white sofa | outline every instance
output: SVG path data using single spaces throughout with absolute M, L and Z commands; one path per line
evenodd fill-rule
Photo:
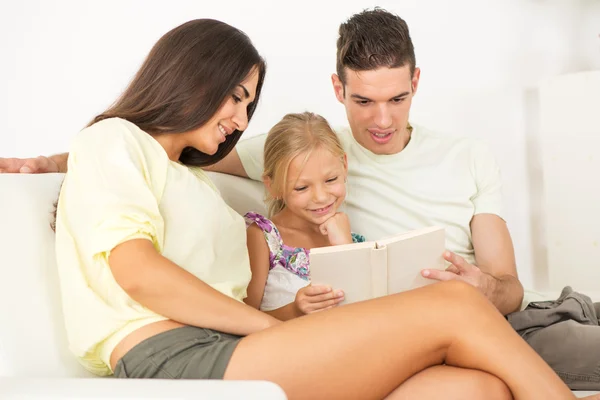
M 28 175 L 0 174 L 0 399 L 59 399 L 96 398 L 141 399 L 158 398 L 181 399 L 227 399 L 284 400 L 286 396 L 279 386 L 269 382 L 249 381 L 165 381 L 101 379 L 95 377 L 82 368 L 68 350 L 63 323 L 55 261 L 54 236 L 50 226 L 53 208 L 63 176 L 59 174 Z M 262 211 L 261 184 L 251 181 L 222 175 L 218 183 L 232 189 L 228 191 L 230 203 L 240 211 L 244 205 Z M 244 193 L 251 194 L 252 202 Z
M 50 226 L 53 208 L 63 176 L 59 174 L 25 175 L 0 174 L 0 395 L 0 399 L 70 398 L 109 398 L 130 399 L 154 398 L 187 399 L 229 399 L 233 398 L 275 400 L 287 398 L 277 385 L 268 382 L 178 381 L 121 380 L 93 377 L 79 365 L 68 351 L 62 319 L 54 252 L 54 236 Z M 250 210 L 264 212 L 262 184 L 250 180 L 212 173 L 211 177 L 228 203 L 240 214 Z

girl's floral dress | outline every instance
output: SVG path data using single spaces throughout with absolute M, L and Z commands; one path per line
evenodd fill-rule
M 260 309 L 266 311 L 273 310 L 294 302 L 297 291 L 310 283 L 309 249 L 291 247 L 283 243 L 280 233 L 272 221 L 257 213 L 250 212 L 244 215 L 247 227 L 255 223 L 262 231 L 269 248 L 269 272 Z M 352 233 L 353 242 L 364 242 L 365 238 L 361 235 Z

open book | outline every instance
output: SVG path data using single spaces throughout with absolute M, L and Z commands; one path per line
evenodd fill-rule
M 313 284 L 325 284 L 344 291 L 346 300 L 341 304 L 346 304 L 392 294 L 427 285 L 436 281 L 422 277 L 421 273 L 422 269 L 445 269 L 445 262 L 443 255 L 445 248 L 445 229 L 438 227 L 430 227 L 397 235 L 381 240 L 311 249 L 309 255 L 311 280 Z

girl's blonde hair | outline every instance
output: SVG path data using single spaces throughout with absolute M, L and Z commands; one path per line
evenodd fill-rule
M 268 178 L 271 183 L 271 190 L 266 191 L 266 200 L 270 217 L 281 211 L 285 206 L 282 196 L 287 186 L 287 176 L 291 160 L 300 155 L 304 155 L 304 164 L 314 150 L 320 148 L 326 149 L 339 158 L 342 163 L 345 153 L 338 137 L 325 119 L 320 115 L 310 112 L 288 114 L 269 131 L 264 147 L 264 168 L 263 179 Z M 277 193 L 278 197 L 273 197 L 271 193 Z

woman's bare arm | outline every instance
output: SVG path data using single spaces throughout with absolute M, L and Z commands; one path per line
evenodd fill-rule
M 184 324 L 208 328 L 239 335 L 247 335 L 267 328 L 280 323 L 277 319 L 224 295 L 158 253 L 151 242 L 145 239 L 135 239 L 123 243 L 114 248 L 109 257 L 109 264 L 114 277 L 117 282 L 129 296 L 144 306 L 168 318 Z

